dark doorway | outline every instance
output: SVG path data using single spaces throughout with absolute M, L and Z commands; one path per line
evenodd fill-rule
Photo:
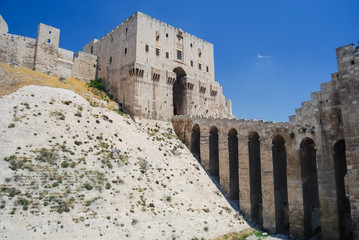
M 219 183 L 219 160 L 218 141 L 218 129 L 214 126 L 210 129 L 209 146 L 209 171 L 212 177 L 214 177 Z
M 183 79 L 186 75 L 185 71 L 180 67 L 178 67 L 173 70 L 176 74 L 176 80 L 173 85 L 173 114 L 176 115 L 185 115 L 186 113 L 186 101 L 185 94 L 186 96 L 186 91 L 185 87 L 183 83 Z
M 237 131 L 233 128 L 229 131 L 228 136 L 228 143 L 229 163 L 230 180 L 229 185 L 229 196 L 230 200 L 240 201 L 239 200 L 239 189 L 238 168 L 238 142 Z
M 255 132 L 251 132 L 249 135 L 248 150 L 249 148 L 249 157 L 250 179 L 250 190 L 251 212 L 251 217 L 254 222 L 262 226 L 263 222 L 263 214 L 262 199 L 261 176 L 260 148 L 259 135 Z
M 289 230 L 289 211 L 288 202 L 287 179 L 287 170 L 286 153 L 286 149 L 284 144 L 285 142 L 282 136 L 278 135 L 272 140 L 272 149 L 273 167 L 274 187 L 275 209 L 276 228 L 276 232 L 280 233 L 285 232 Z
M 200 161 L 200 128 L 198 124 L 195 124 L 192 129 L 191 140 L 191 151 L 194 156 Z
M 347 168 L 345 148 L 345 140 L 340 140 L 335 144 L 334 149 L 334 157 L 335 175 L 337 195 L 338 218 L 339 222 L 340 235 L 340 239 L 346 240 L 349 239 L 353 239 L 351 215 L 350 202 L 345 192 L 345 182 L 344 178 L 347 173 Z
M 313 140 L 309 138 L 302 139 L 300 146 L 300 156 L 301 168 L 302 186 L 304 214 L 304 228 L 305 238 L 309 238 L 315 235 L 321 231 L 320 210 L 318 183 L 317 171 L 316 162 L 316 151 L 314 147 L 315 145 Z

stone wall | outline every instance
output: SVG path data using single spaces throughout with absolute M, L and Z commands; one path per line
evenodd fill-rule
M 77 53 L 74 58 L 74 52 L 65 49 L 59 48 L 60 30 L 56 28 L 40 23 L 38 29 L 37 39 L 34 39 L 16 35 L 8 34 L 8 28 L 6 23 L 0 14 L 0 62 L 9 63 L 15 63 L 20 66 L 29 68 L 34 70 L 52 75 L 64 77 L 74 77 L 79 79 L 85 81 L 95 78 L 96 72 L 97 57 L 93 55 L 81 52 Z
M 0 36 L 0 61 L 6 63 L 17 63 L 22 66 L 28 68 L 33 69 L 34 65 L 34 61 L 36 41 L 35 39 L 25 37 L 6 33 L 2 33 Z
M 296 114 L 290 117 L 290 122 L 279 123 L 256 121 L 200 118 L 179 116 L 173 118 L 174 129 L 179 136 L 213 177 L 218 178 L 221 188 L 231 200 L 238 200 L 240 210 L 255 223 L 272 232 L 289 232 L 296 237 L 307 239 L 317 234 L 321 234 L 323 239 L 358 239 L 358 208 L 359 198 L 358 175 L 359 163 L 358 158 L 359 130 L 358 126 L 359 112 L 359 50 L 352 45 L 337 48 L 338 73 L 332 74 L 332 81 L 321 84 L 321 91 L 311 94 L 311 100 L 302 103 L 302 107 L 296 110 Z

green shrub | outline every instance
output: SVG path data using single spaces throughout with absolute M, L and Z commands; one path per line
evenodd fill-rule
M 63 161 L 61 164 L 61 167 L 64 168 L 68 168 L 69 167 L 69 163 L 67 161 Z
M 104 91 L 105 89 L 104 84 L 102 82 L 102 78 L 96 78 L 94 79 L 89 81 L 87 84 L 89 87 L 95 88 L 99 90 Z
M 108 181 L 105 186 L 106 189 L 110 189 L 111 187 L 111 185 Z
M 92 190 L 93 188 L 91 184 L 89 183 L 85 183 L 83 187 L 88 190 Z
M 16 124 L 12 123 L 8 125 L 8 128 L 14 128 L 16 126 L 14 125 Z
M 35 158 L 38 161 L 42 162 L 46 162 L 50 164 L 55 164 L 56 160 L 57 160 L 58 156 L 53 150 L 49 150 L 44 148 L 42 148 L 40 152 L 40 155 Z

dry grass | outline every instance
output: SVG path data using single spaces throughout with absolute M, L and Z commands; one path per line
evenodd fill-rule
M 243 240 L 252 235 L 256 233 L 256 230 L 249 228 L 245 230 L 240 232 L 232 232 L 220 237 L 213 239 L 214 240 Z
M 9 64 L 0 63 L 0 98 L 5 95 L 10 94 L 25 86 L 30 85 L 35 85 L 44 86 L 67 89 L 71 90 L 77 93 L 85 98 L 92 103 L 94 98 L 104 100 L 107 102 L 107 105 L 100 107 L 105 107 L 112 110 L 116 104 L 115 102 L 110 100 L 107 95 L 101 92 L 96 89 L 89 88 L 86 82 L 80 81 L 80 80 L 68 77 L 66 79 L 66 83 L 59 81 L 59 77 L 51 76 L 43 73 L 37 72 L 27 68 L 20 67 L 16 68 L 11 68 Z

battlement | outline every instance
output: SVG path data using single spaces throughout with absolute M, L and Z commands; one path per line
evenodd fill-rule
M 20 66 L 29 68 L 33 70 L 57 76 L 66 77 L 74 77 L 84 81 L 86 81 L 94 78 L 96 74 L 97 57 L 90 54 L 83 54 L 80 52 L 74 56 L 74 52 L 65 49 L 59 48 L 60 36 L 60 30 L 51 26 L 40 23 L 39 25 L 36 39 L 8 33 L 8 26 L 0 14 L 0 62 L 9 63 L 15 63 Z

